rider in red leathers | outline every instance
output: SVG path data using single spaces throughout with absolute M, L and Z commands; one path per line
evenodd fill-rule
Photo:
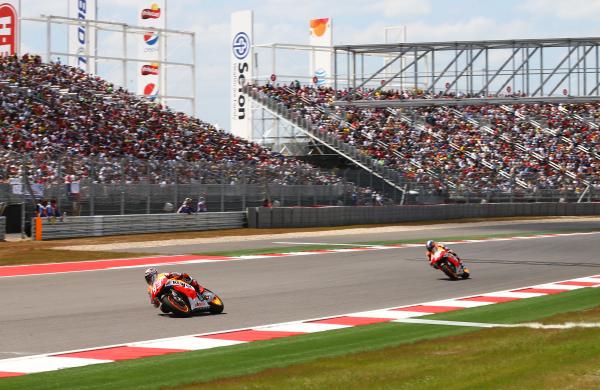
M 170 272 L 172 273 L 163 273 L 159 274 L 156 268 L 152 267 L 145 270 L 145 279 L 149 287 L 152 285 L 159 275 L 163 276 L 169 279 L 173 279 L 180 280 L 191 285 L 196 291 L 200 299 L 204 298 L 202 295 L 205 289 L 194 279 L 190 275 L 186 273 Z M 150 301 L 157 308 L 161 303 L 156 299 Z
M 432 240 L 428 240 L 426 244 L 426 248 L 427 250 L 426 255 L 432 267 L 437 268 L 437 264 L 432 264 L 431 261 L 432 257 L 436 253 L 441 250 L 446 250 L 452 256 L 447 256 L 448 260 L 455 268 L 457 273 L 462 273 L 463 269 L 463 266 L 458 255 L 454 251 L 443 245 Z

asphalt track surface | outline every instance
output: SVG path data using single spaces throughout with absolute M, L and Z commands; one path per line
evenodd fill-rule
M 169 271 L 185 271 L 197 277 L 203 284 L 219 293 L 225 304 L 225 313 L 217 316 L 203 315 L 190 318 L 173 318 L 163 315 L 149 304 L 140 268 L 6 278 L 0 279 L 0 292 L 5 306 L 0 315 L 0 359 L 192 334 L 247 327 L 369 310 L 515 288 L 565 279 L 600 274 L 600 262 L 597 255 L 598 234 L 588 235 L 452 245 L 471 268 L 473 279 L 451 282 L 440 273 L 427 266 L 422 248 L 409 248 L 349 253 L 338 253 L 210 263 L 169 267 Z M 350 242 L 394 239 L 454 236 L 505 231 L 487 227 L 476 229 L 455 228 L 449 231 L 397 233 L 390 237 L 361 235 L 360 239 L 348 236 L 328 237 L 326 242 Z M 509 226 L 516 232 L 564 229 L 583 231 L 600 228 L 599 222 L 560 223 L 553 226 L 531 222 Z M 272 242 L 262 242 L 262 246 L 273 247 Z

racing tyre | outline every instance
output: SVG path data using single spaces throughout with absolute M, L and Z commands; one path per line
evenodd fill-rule
M 440 265 L 441 270 L 452 280 L 457 280 L 459 279 L 457 275 L 456 274 L 447 263 Z
M 164 295 L 161 299 L 162 304 L 166 306 L 165 310 L 172 311 L 174 315 L 183 316 L 187 316 L 191 314 L 191 310 L 187 301 L 186 297 L 182 294 L 174 290 L 170 290 L 169 293 Z
M 161 312 L 167 314 L 171 312 L 170 308 L 163 304 L 161 304 L 160 307 Z
M 209 312 L 212 314 L 218 314 L 222 313 L 224 309 L 224 305 L 221 299 L 220 299 L 216 294 L 210 303 L 209 301 Z

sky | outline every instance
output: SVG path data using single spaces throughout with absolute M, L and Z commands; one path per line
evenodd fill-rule
M 313 18 L 333 18 L 333 44 L 384 43 L 384 28 L 391 26 L 407 26 L 407 42 L 499 39 L 544 38 L 598 36 L 596 21 L 600 18 L 600 0 L 504 0 L 500 1 L 482 0 L 330 0 L 326 1 L 306 0 L 167 0 L 167 28 L 196 32 L 197 88 L 196 116 L 205 121 L 218 124 L 225 129 L 229 128 L 230 72 L 230 14 L 235 11 L 250 9 L 254 11 L 254 25 L 255 43 L 285 43 L 308 44 L 309 36 L 308 21 Z M 136 23 L 137 12 L 135 1 L 98 0 L 99 19 L 132 24 Z M 41 14 L 67 16 L 67 0 L 22 0 L 22 16 L 35 18 Z M 28 22 L 22 26 L 23 50 L 44 53 L 45 34 L 39 25 Z M 189 89 L 189 75 L 180 74 L 173 83 Z M 259 68 L 264 62 L 259 51 Z M 184 56 L 190 53 L 171 53 L 175 56 Z M 260 73 L 271 72 L 263 66 Z M 107 45 L 119 43 L 109 41 Z

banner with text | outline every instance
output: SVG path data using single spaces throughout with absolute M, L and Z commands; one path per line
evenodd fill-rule
M 0 4 L 0 56 L 14 55 L 18 53 L 19 45 L 19 20 L 18 20 L 20 11 L 18 8 L 19 5 L 17 1 L 9 1 Z
M 163 35 L 153 29 L 166 29 L 166 0 L 139 1 L 137 25 L 149 28 L 147 32 L 138 36 L 138 58 L 145 61 L 137 63 L 137 93 L 144 96 L 153 101 L 166 92 L 163 84 L 164 74 L 159 61 L 164 61 L 165 55 L 165 40 Z
M 96 49 L 96 29 L 92 27 L 87 26 L 85 22 L 96 20 L 96 4 L 95 0 L 69 0 L 68 7 L 69 18 L 79 19 L 80 23 L 68 26 L 68 51 L 69 55 L 68 62 L 70 66 L 81 68 L 88 73 L 96 73 L 96 63 L 95 59 L 88 57 L 95 55 Z
M 330 84 L 328 78 L 332 77 L 332 55 L 331 51 L 313 50 L 310 53 L 310 71 L 314 81 L 318 86 Z M 331 48 L 333 43 L 332 24 L 332 19 L 330 18 L 310 19 L 310 46 L 325 46 Z
M 253 66 L 253 14 L 251 10 L 246 10 L 232 13 L 231 18 L 231 86 L 232 91 L 231 96 L 231 117 L 230 130 L 232 134 L 247 139 L 252 139 L 252 114 L 249 96 L 242 92 L 242 89 L 245 84 L 251 83 Z

